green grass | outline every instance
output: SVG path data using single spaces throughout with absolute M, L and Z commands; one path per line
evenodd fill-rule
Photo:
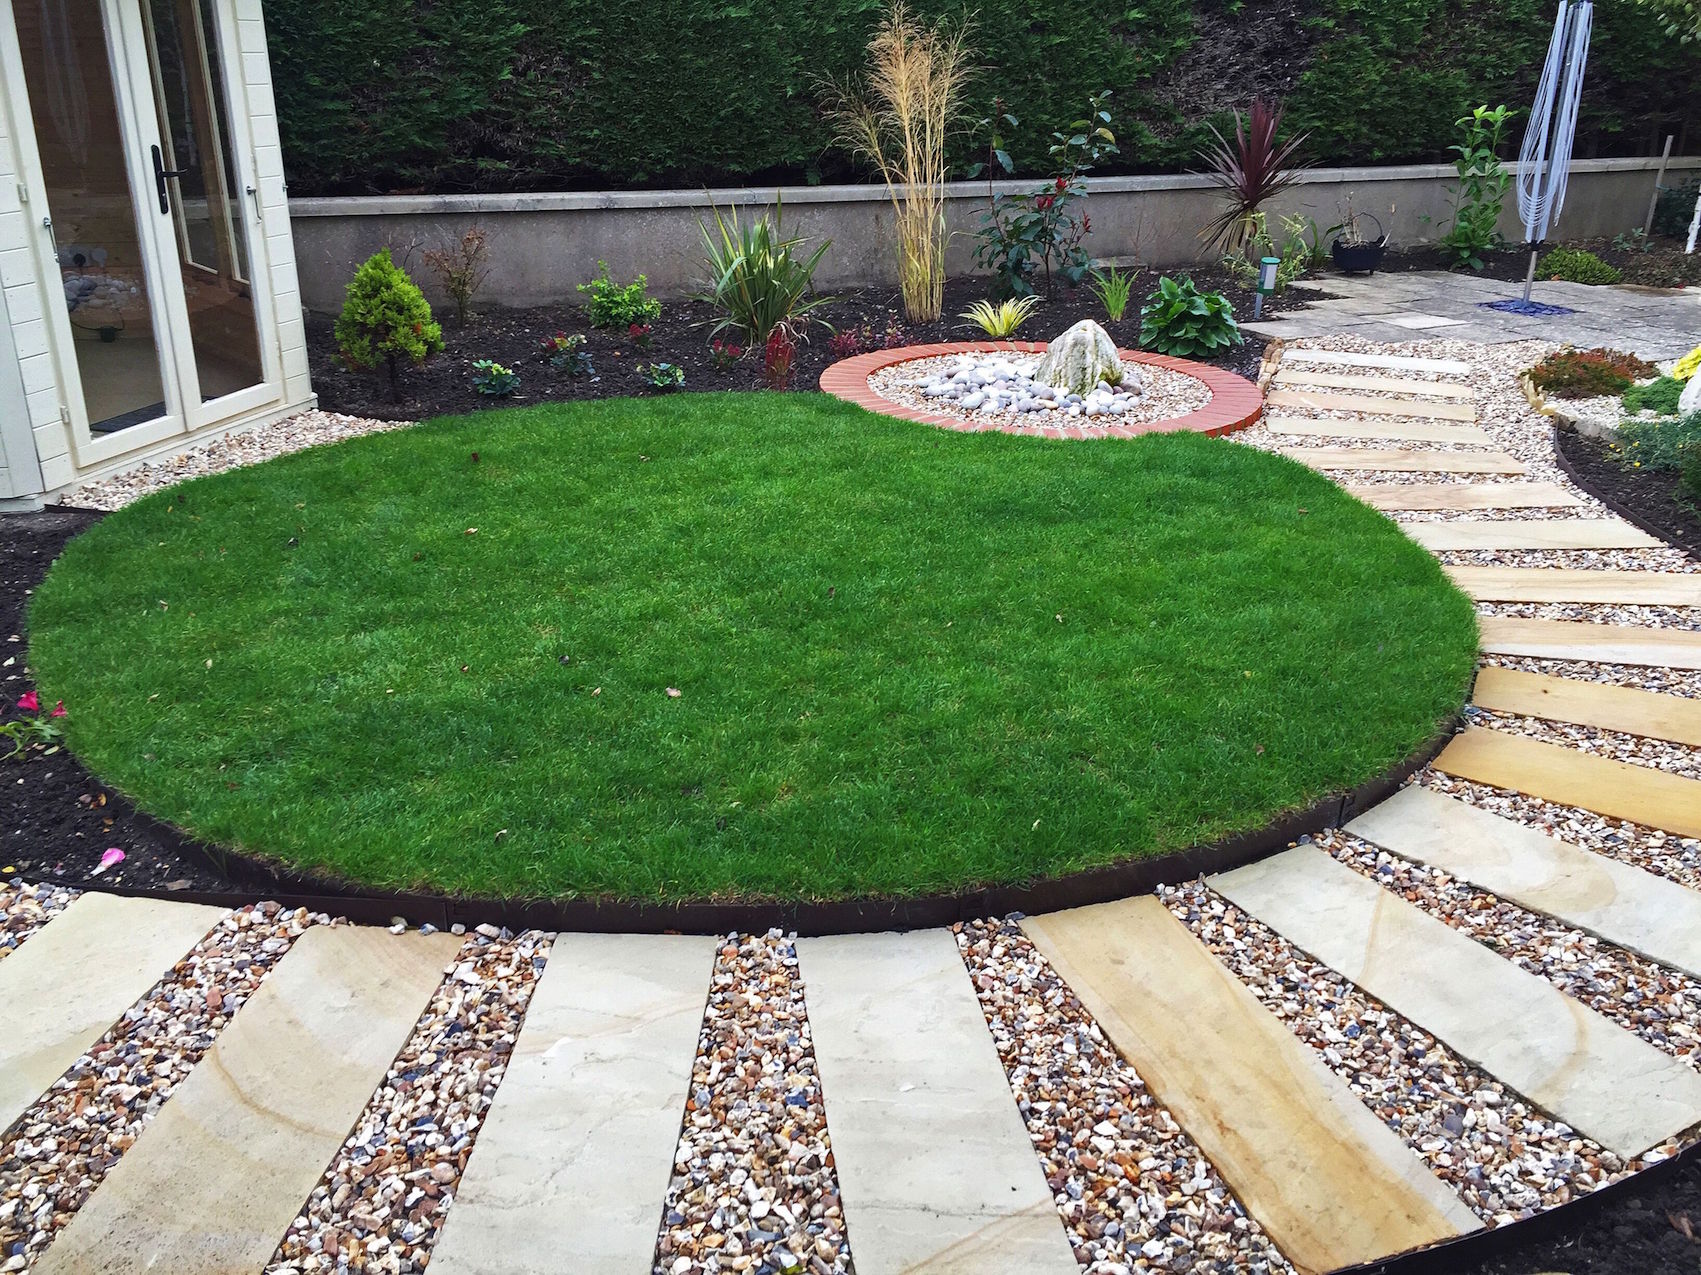
M 374 885 L 537 896 L 816 898 L 925 892 L 1060 873 L 1211 841 L 1373 776 L 1420 745 L 1463 698 L 1474 660 L 1473 612 L 1429 556 L 1319 476 L 1286 460 L 1195 435 L 1092 444 L 953 434 L 882 418 L 819 396 L 696 395 L 476 414 L 313 451 L 171 489 L 110 517 L 73 542 L 39 589 L 30 612 L 31 656 L 47 701 L 66 700 L 70 743 L 89 766 L 150 811 L 223 845 Z

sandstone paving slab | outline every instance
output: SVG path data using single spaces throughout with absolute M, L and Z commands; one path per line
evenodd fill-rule
M 1297 366 L 1289 366 L 1285 361 L 1274 377 L 1274 383 L 1281 386 L 1308 385 L 1326 388 L 1429 396 L 1468 401 L 1477 397 L 1477 391 L 1468 386 L 1449 382 L 1323 371 Z
M 938 929 L 902 934 L 878 934 L 799 939 L 797 946 L 847 1228 L 858 1275 L 1078 1275 L 1077 1264 L 952 934 Z
M 1567 661 L 1582 661 L 1701 670 L 1701 632 L 1572 621 L 1482 616 L 1478 618 L 1481 651 L 1488 653 Z
M 1482 566 L 1448 566 L 1444 568 L 1463 591 L 1478 601 L 1543 602 L 1569 602 L 1630 605 L 1701 606 L 1701 573 Z
M 1150 1089 L 1193 1139 L 1287 1258 L 1302 1272 L 1319 1272 L 1365 1263 L 1479 1229 L 1476 1217 L 1310 1048 L 1291 1034 L 1156 898 L 1145 896 L 1023 919 L 1023 928 Z
M 1495 452 L 1353 448 L 1314 448 L 1295 447 L 1284 449 L 1283 455 L 1319 470 L 1522 475 L 1527 473 L 1527 465 L 1507 453 Z
M 1586 850 L 1453 797 L 1414 784 L 1347 824 L 1346 831 L 1403 857 L 1439 869 L 1530 910 L 1544 914 L 1677 969 L 1701 976 L 1701 894 L 1663 877 Z
M 715 937 L 567 934 L 557 938 L 529 1006 L 508 1070 L 475 1145 L 430 1263 L 434 1275 L 555 1275 L 624 1275 L 649 1271 L 689 1090 L 699 1032 L 719 941 Z
M 1267 417 L 1262 422 L 1269 431 L 1276 434 L 1307 437 L 1394 440 L 1452 443 L 1460 445 L 1492 445 L 1495 441 L 1489 433 L 1473 426 L 1433 421 L 1385 419 L 1373 420 L 1349 420 L 1334 418 Z
M 462 941 L 447 934 L 394 936 L 379 928 L 330 926 L 309 929 L 293 946 L 34 1268 L 37 1275 L 90 1275 L 149 1271 L 174 1275 L 217 1275 L 261 1271 L 407 1038 Z
M 1305 845 L 1207 880 L 1211 888 L 1555 1117 L 1628 1160 L 1701 1121 L 1701 1074 L 1408 902 L 1313 846 Z
M 1375 508 L 1390 511 L 1467 511 L 1478 510 L 1576 507 L 1587 502 L 1555 482 L 1515 482 L 1487 484 L 1457 483 L 1398 483 L 1347 485 L 1343 488 L 1347 493 Z
M 1436 769 L 1463 779 L 1515 791 L 1689 837 L 1701 837 L 1701 781 L 1498 730 L 1470 728 L 1455 736 L 1433 763 Z
M 1701 700 L 1610 684 L 1556 677 L 1487 665 L 1478 671 L 1471 700 L 1480 707 L 1500 712 L 1581 725 L 1701 747 Z
M 1419 544 L 1433 551 L 1510 550 L 1530 549 L 1589 550 L 1659 548 L 1664 543 L 1628 522 L 1612 518 L 1600 519 L 1518 519 L 1452 520 L 1402 524 L 1402 529 Z
M 1469 364 L 1461 360 L 1437 359 L 1412 356 L 1372 354 L 1289 347 L 1282 353 L 1283 364 L 1304 363 L 1351 367 L 1365 367 L 1424 372 L 1446 375 L 1469 376 L 1472 370 Z
M 1369 415 L 1389 415 L 1473 422 L 1477 419 L 1475 407 L 1465 403 L 1439 402 L 1277 389 L 1266 395 L 1266 402 L 1271 407 L 1290 409 L 1302 408 L 1320 411 L 1349 411 Z
M 0 1131 L 11 1125 L 138 1000 L 176 965 L 227 913 L 220 908 L 84 892 L 0 964 Z

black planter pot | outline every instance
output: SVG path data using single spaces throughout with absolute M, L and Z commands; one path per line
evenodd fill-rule
M 1374 241 L 1350 246 L 1337 237 L 1331 245 L 1331 254 L 1337 268 L 1346 273 L 1373 273 L 1380 265 L 1386 250 L 1386 235 Z

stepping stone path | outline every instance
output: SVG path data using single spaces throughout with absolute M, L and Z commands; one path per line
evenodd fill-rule
M 1701 606 L 1701 573 L 1690 574 L 1641 571 L 1452 566 L 1446 569 L 1456 584 L 1472 598 L 1481 601 L 1540 602 L 1568 602 L 1651 605 L 1676 607 Z
M 1701 632 L 1572 621 L 1493 616 L 1479 616 L 1481 648 L 1485 653 L 1571 661 L 1582 661 L 1686 669 L 1701 669 Z
M 1303 392 L 1283 389 L 1273 391 L 1265 398 L 1269 406 L 1279 408 L 1347 412 L 1369 415 L 1384 415 L 1470 422 L 1476 421 L 1476 409 L 1468 404 L 1445 402 L 1430 402 L 1407 398 L 1388 398 Z
M 1274 376 L 1274 384 L 1281 386 L 1299 385 L 1402 394 L 1418 397 L 1426 396 L 1454 400 L 1470 400 L 1476 397 L 1476 392 L 1468 387 L 1437 381 L 1309 370 L 1302 367 L 1284 367 Z
M 1471 426 L 1415 420 L 1348 420 L 1329 418 L 1305 418 L 1283 416 L 1265 418 L 1264 423 L 1271 433 L 1292 436 L 1452 443 L 1459 445 L 1491 445 L 1494 440 L 1487 432 Z
M 1678 743 L 1701 748 L 1701 700 L 1600 683 L 1555 677 L 1493 666 L 1479 669 L 1471 697 L 1475 705 L 1492 711 L 1576 724 Z
M 1522 475 L 1528 472 L 1524 464 L 1508 454 L 1496 452 L 1350 448 L 1290 448 L 1283 453 L 1290 458 L 1317 469 L 1329 471 L 1348 471 L 1352 470 Z
M 1566 663 L 1565 676 L 1487 665 L 1474 684 L 1478 715 L 1418 780 L 1334 834 L 1180 890 L 997 924 L 995 943 L 961 947 L 950 930 L 800 939 L 780 992 L 763 966 L 718 966 L 724 936 L 555 935 L 544 971 L 506 1011 L 519 1026 L 473 1070 L 438 1070 L 416 1042 L 444 1029 L 435 1007 L 483 1004 L 460 938 L 309 922 L 237 1010 L 218 1015 L 193 1064 L 81 1189 L 55 1189 L 68 1095 L 122 1086 L 124 1071 L 84 1057 L 112 1027 L 153 1010 L 168 975 L 227 914 L 212 908 L 86 893 L 38 924 L 19 892 L 0 885 L 0 930 L 21 935 L 0 966 L 0 1272 L 298 1272 L 277 1256 L 284 1236 L 328 1271 L 406 1254 L 444 1275 L 600 1274 L 752 1269 L 749 1244 L 820 1273 L 1049 1274 L 1186 1267 L 1198 1227 L 1239 1234 L 1240 1269 L 1262 1269 L 1270 1242 L 1302 1274 L 1368 1267 L 1578 1194 L 1674 1152 L 1701 1117 L 1701 1067 L 1569 995 L 1584 984 L 1539 976 L 1528 952 L 1479 943 L 1445 891 L 1483 891 L 1588 945 L 1605 985 L 1631 956 L 1701 980 L 1701 893 L 1681 883 L 1701 825 L 1701 780 L 1550 741 L 1593 730 L 1629 736 L 1652 749 L 1701 748 L 1701 700 L 1612 684 L 1622 666 L 1701 671 L 1701 630 L 1500 615 L 1506 604 L 1701 606 L 1701 576 L 1660 569 L 1578 569 L 1563 559 L 1553 567 L 1449 565 L 1477 606 L 1485 654 Z M 1505 422 L 1478 423 L 1472 366 L 1455 359 L 1288 348 L 1276 376 L 1271 436 L 1495 447 Z M 1433 552 L 1648 551 L 1658 542 L 1539 472 L 1521 481 L 1372 481 L 1348 487 Z M 1289 455 L 1328 471 L 1523 475 L 1529 453 L 1345 446 L 1297 447 Z M 1563 834 L 1473 784 L 1659 830 L 1651 849 Z M 1435 1053 L 1449 1054 L 1449 1100 L 1493 1131 L 1474 1142 L 1422 1112 Z M 393 1103 L 450 1084 L 482 1116 L 439 1128 Z M 755 1139 L 735 1121 L 758 1073 L 786 1096 Z M 679 1190 L 674 1158 L 707 1141 L 723 1161 L 698 1191 Z M 1701 1030 L 1701 1007 L 1670 997 L 1683 1041 Z M 1182 1144 L 1198 1168 L 1170 1176 Z M 1148 1155 L 1154 1129 L 1178 1140 Z M 705 1105 L 698 1068 L 719 1088 Z
M 1435 552 L 1498 550 L 1596 550 L 1658 548 L 1662 543 L 1628 522 L 1617 519 L 1564 518 L 1560 519 L 1508 519 L 1417 522 L 1404 524 L 1402 529 L 1419 544 Z
M 1386 511 L 1465 511 L 1560 508 L 1584 505 L 1583 499 L 1555 483 L 1547 482 L 1506 482 L 1493 484 L 1473 484 L 1465 483 L 1344 485 L 1345 491 L 1375 508 Z

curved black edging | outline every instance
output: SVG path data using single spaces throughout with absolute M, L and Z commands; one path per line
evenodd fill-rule
M 1408 777 L 1429 763 L 1451 739 L 1461 721 L 1457 714 L 1419 750 L 1379 776 L 1347 792 L 1328 797 L 1257 830 L 1152 859 L 1130 861 L 1018 886 L 995 886 L 939 896 L 761 903 L 694 901 L 667 903 L 585 899 L 549 900 L 467 898 L 424 893 L 375 891 L 280 869 L 243 856 L 209 849 L 156 820 L 157 828 L 242 888 L 225 891 L 175 891 L 89 882 L 85 887 L 110 893 L 236 907 L 264 899 L 368 923 L 388 923 L 395 917 L 444 929 L 457 925 L 578 932 L 760 933 L 775 927 L 807 936 L 934 927 L 1004 914 L 1049 912 L 1153 892 L 1154 888 L 1233 868 L 1280 851 L 1301 837 L 1343 824 L 1391 795 Z
M 1489 1258 L 1540 1243 L 1587 1226 L 1625 1198 L 1671 1176 L 1701 1157 L 1701 1141 L 1696 1141 L 1665 1160 L 1629 1174 L 1586 1195 L 1547 1208 L 1527 1218 L 1475 1232 L 1391 1258 L 1340 1269 L 1330 1275 L 1456 1275 L 1463 1268 L 1478 1264 Z
M 1701 546 L 1684 545 L 1674 542 L 1666 531 L 1612 497 L 1603 494 L 1594 489 L 1577 470 L 1567 456 L 1559 439 L 1559 425 L 1553 427 L 1552 449 L 1559 468 L 1574 485 L 1614 514 L 1652 536 L 1666 547 L 1679 551 L 1693 560 L 1701 562 Z

